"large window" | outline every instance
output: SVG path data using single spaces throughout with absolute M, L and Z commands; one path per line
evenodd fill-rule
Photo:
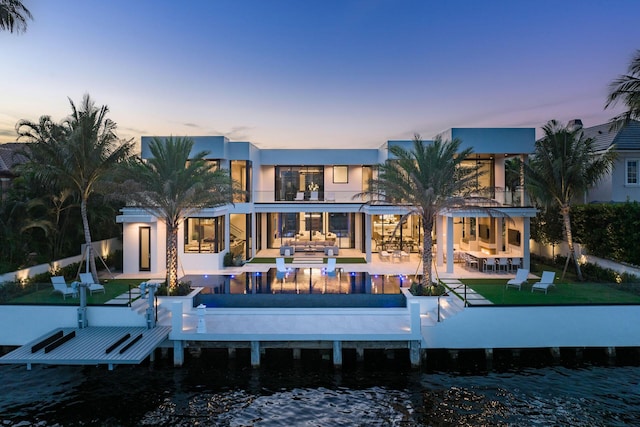
M 305 212 L 297 213 L 268 213 L 268 248 L 277 248 L 290 241 L 334 241 L 342 248 L 350 248 L 354 247 L 355 214 L 349 213 Z
M 232 160 L 230 163 L 231 177 L 235 182 L 239 184 L 241 190 L 245 192 L 244 194 L 236 194 L 233 198 L 233 202 L 238 203 L 251 201 L 252 162 L 244 160 Z
M 225 216 L 210 218 L 187 218 L 185 222 L 184 249 L 184 253 L 217 253 L 221 252 L 226 248 L 225 235 Z
M 493 158 L 481 158 L 479 154 L 476 159 L 468 159 L 461 162 L 461 167 L 476 168 L 477 172 L 475 175 L 475 181 L 473 184 L 475 194 L 482 197 L 495 198 L 495 191 L 494 162 Z
M 276 191 L 276 201 L 282 201 L 305 200 L 324 200 L 324 166 L 276 166 L 276 181 L 275 185 Z
M 640 185 L 638 174 L 638 170 L 640 159 L 627 159 L 626 162 L 626 179 L 625 181 L 627 185 Z

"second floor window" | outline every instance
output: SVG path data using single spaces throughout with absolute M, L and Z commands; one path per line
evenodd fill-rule
M 244 160 L 233 160 L 230 163 L 231 177 L 240 187 L 240 189 L 246 193 L 242 194 L 238 194 L 234 195 L 233 202 L 238 203 L 247 202 L 251 202 L 252 172 L 252 162 Z
M 636 185 L 640 184 L 638 180 L 638 168 L 640 160 L 636 159 L 628 159 L 626 162 L 626 185 Z

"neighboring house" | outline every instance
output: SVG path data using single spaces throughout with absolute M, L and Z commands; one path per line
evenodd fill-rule
M 398 250 L 419 254 L 423 238 L 418 217 L 412 217 L 392 235 L 405 208 L 392 205 L 363 205 L 364 199 L 354 200 L 354 195 L 367 190 L 368 180 L 377 174 L 376 165 L 388 159 L 388 146 L 401 145 L 411 149 L 413 141 L 390 141 L 375 149 L 261 149 L 249 142 L 232 142 L 223 136 L 207 137 L 194 137 L 193 152 L 209 151 L 208 159 L 216 166 L 227 169 L 248 195 L 242 200 L 235 200 L 234 204 L 199 211 L 185 219 L 179 231 L 179 255 L 181 270 L 184 274 L 211 272 L 222 269 L 224 255 L 230 251 L 247 259 L 257 256 L 292 255 L 302 251 L 330 255 L 362 256 L 369 263 L 383 251 Z M 491 254 L 503 253 L 523 257 L 524 267 L 529 267 L 529 222 L 536 213 L 522 191 L 505 190 L 505 160 L 514 157 L 525 158 L 533 151 L 536 131 L 532 128 L 454 128 L 442 134 L 445 139 L 460 138 L 464 148 L 472 146 L 475 154 L 467 161 L 485 172 L 477 181 L 477 194 L 486 205 L 504 213 L 506 219 L 476 208 L 441 213 L 436 222 L 437 265 L 445 267 L 447 272 L 453 272 L 454 250 L 475 251 Z M 165 228 L 162 220 L 139 208 L 125 207 L 116 219 L 123 227 L 124 274 L 146 272 L 157 275 L 164 274 L 166 245 Z M 142 159 L 150 158 L 150 137 L 142 137 Z
M 19 151 L 25 147 L 25 143 L 17 143 L 8 143 L 0 144 L 0 198 L 4 199 L 6 192 L 10 187 L 13 180 L 16 176 L 14 172 L 14 165 L 22 163 L 27 160 L 24 156 L 19 154 Z
M 614 150 L 619 154 L 611 173 L 604 177 L 585 197 L 585 202 L 611 202 L 640 201 L 640 122 L 632 121 L 616 129 L 611 129 L 611 122 L 583 129 L 584 135 L 595 139 L 594 147 L 596 151 L 603 151 L 614 145 Z

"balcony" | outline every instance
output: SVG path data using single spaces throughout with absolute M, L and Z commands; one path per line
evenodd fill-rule
M 293 194 L 279 195 L 273 190 L 253 191 L 253 200 L 257 203 L 357 203 L 363 203 L 367 201 L 367 197 L 353 198 L 360 192 L 352 191 L 318 191 L 317 195 L 310 191 L 300 192 Z M 487 198 L 487 204 L 497 204 L 501 206 L 522 207 L 528 207 L 532 206 L 530 199 L 524 190 L 506 190 L 500 187 L 487 187 L 474 192 L 471 197 Z
M 273 190 L 265 191 L 253 191 L 254 201 L 257 203 L 316 203 L 320 202 L 325 203 L 362 203 L 366 201 L 366 198 L 352 198 L 360 192 L 352 191 L 319 191 L 315 192 L 307 191 L 301 191 L 294 194 L 278 194 Z
M 480 197 L 492 200 L 502 206 L 521 207 L 528 207 L 532 206 L 531 201 L 524 189 L 519 187 L 519 189 L 511 190 L 500 187 L 484 187 L 472 193 L 471 197 Z

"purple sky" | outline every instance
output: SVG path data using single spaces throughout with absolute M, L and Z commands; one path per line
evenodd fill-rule
M 120 136 L 137 140 L 143 135 L 225 135 L 232 140 L 248 140 L 263 148 L 376 148 L 388 139 L 409 139 L 416 131 L 426 139 L 450 127 L 541 127 L 548 119 L 568 120 L 580 117 L 586 126 L 604 123 L 621 109 L 603 111 L 609 83 L 626 70 L 633 53 L 640 48 L 640 1 L 540 1 L 375 1 L 193 0 L 182 2 L 159 0 L 59 1 L 23 0 L 34 16 L 25 35 L 0 32 L 0 50 L 3 59 L 0 71 L 0 142 L 16 141 L 15 124 L 20 119 L 36 120 L 46 113 L 58 121 L 70 113 L 68 98 L 79 104 L 84 93 L 89 93 L 99 105 L 107 104 Z

